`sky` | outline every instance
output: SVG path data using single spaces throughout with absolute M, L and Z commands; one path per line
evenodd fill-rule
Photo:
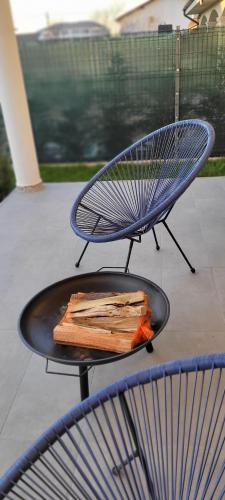
M 115 9 L 115 0 L 11 0 L 11 5 L 16 33 L 27 32 L 33 32 L 47 25 L 47 18 L 52 23 L 56 22 L 77 21 L 90 19 L 92 15 L 95 11 L 112 7 Z M 127 10 L 141 3 L 144 0 L 116 0 L 116 4 L 118 5 L 118 14 Z

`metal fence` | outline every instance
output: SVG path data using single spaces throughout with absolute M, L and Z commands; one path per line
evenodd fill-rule
M 177 119 L 198 117 L 208 120 L 214 125 L 216 132 L 216 142 L 213 155 L 225 155 L 224 125 L 225 119 L 225 28 L 212 28 L 159 34 L 155 33 L 139 34 L 112 38 L 57 40 L 40 42 L 34 38 L 19 36 L 18 40 L 38 155 L 40 162 L 60 161 L 58 162 L 107 160 L 137 139 L 153 130 Z

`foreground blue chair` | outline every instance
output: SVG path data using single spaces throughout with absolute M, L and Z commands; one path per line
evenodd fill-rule
M 197 120 L 185 120 L 164 127 L 148 135 L 131 146 L 118 155 L 98 172 L 85 186 L 75 201 L 71 211 L 71 227 L 77 235 L 87 241 L 87 242 L 76 264 L 78 268 L 89 242 L 100 243 L 126 238 L 130 240 L 129 249 L 124 271 L 127 272 L 134 241 L 141 242 L 142 235 L 152 229 L 158 251 L 159 247 L 154 226 L 159 223 L 163 223 L 191 270 L 196 272 L 187 258 L 168 225 L 167 218 L 177 200 L 190 184 L 204 164 L 211 152 L 214 142 L 214 131 L 212 126 L 205 121 Z
M 0 480 L 0 498 L 31 500 L 36 499 L 50 500 L 63 499 L 133 499 L 176 500 L 189 499 L 223 499 L 225 495 L 225 354 L 217 354 L 175 361 L 148 369 L 119 381 L 91 396 L 70 411 L 49 428 Z

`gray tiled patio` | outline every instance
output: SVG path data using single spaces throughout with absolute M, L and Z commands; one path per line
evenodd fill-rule
M 110 244 L 90 246 L 79 270 L 74 268 L 74 259 L 79 253 L 84 244 L 72 233 L 69 223 L 69 212 L 73 200 L 82 184 L 47 184 L 42 192 L 26 193 L 15 191 L 0 205 L 0 292 L 1 296 L 0 309 L 1 318 L 0 327 L 0 475 L 31 442 L 54 420 L 79 401 L 79 385 L 77 379 L 45 374 L 44 370 L 45 364 L 44 359 L 32 354 L 25 349 L 16 333 L 18 315 L 21 309 L 31 296 L 50 283 L 78 273 L 93 271 L 104 265 L 122 265 L 128 245 L 127 240 Z M 154 343 L 154 353 L 150 355 L 144 350 L 131 357 L 117 363 L 98 367 L 92 370 L 90 377 L 92 392 L 120 377 L 148 366 L 176 358 L 211 352 L 224 351 L 225 339 L 225 178 L 196 179 L 179 201 L 170 216 L 169 223 L 197 270 L 196 275 L 192 275 L 164 229 L 160 227 L 157 232 L 161 246 L 160 252 L 155 251 L 152 233 L 145 236 L 142 245 L 135 245 L 129 271 L 147 277 L 161 286 L 167 292 L 171 305 L 171 316 L 166 328 Z

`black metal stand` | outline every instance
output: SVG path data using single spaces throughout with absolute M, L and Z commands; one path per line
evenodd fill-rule
M 82 252 L 77 262 L 75 263 L 75 267 L 76 267 L 78 268 L 82 259 L 83 256 L 90 242 L 89 241 L 87 242 L 86 243 Z
M 192 273 L 195 273 L 195 268 L 193 268 L 193 267 L 183 251 L 179 244 L 175 238 L 172 232 L 168 226 L 165 220 L 162 220 L 163 225 L 164 225 L 174 242 L 182 255 L 184 259 L 188 265 Z
M 156 249 L 159 250 L 160 250 L 160 246 L 159 246 L 156 234 L 154 227 L 152 229 L 156 245 Z
M 145 457 L 141 446 L 139 440 L 138 436 L 127 402 L 125 397 L 122 392 L 119 396 L 120 401 L 122 410 L 130 430 L 134 443 L 135 447 L 135 451 L 125 460 L 119 465 L 113 468 L 112 471 L 114 475 L 118 475 L 126 465 L 127 465 L 133 460 L 138 457 L 140 460 L 145 476 L 149 492 L 152 498 L 156 498 L 155 494 L 154 487 L 152 480 L 150 476 Z
M 188 265 L 192 273 L 195 273 L 195 269 L 191 264 L 172 232 L 167 223 L 166 220 L 171 211 L 173 207 L 173 205 L 167 212 L 162 219 L 156 222 L 156 225 L 162 223 L 167 230 L 171 237 L 181 254 Z M 141 239 L 142 235 L 134 235 L 127 238 L 130 240 L 130 241 L 128 253 L 126 263 L 124 267 L 124 272 L 127 273 L 129 272 L 129 264 L 133 247 L 134 242 L 136 242 L 141 243 Z M 86 242 L 86 243 L 82 252 L 78 260 L 74 266 L 79 267 L 82 258 L 88 246 L 89 242 Z M 160 248 L 157 237 L 156 232 L 154 227 L 152 227 L 153 234 L 157 250 L 160 250 Z M 99 219 L 98 220 L 93 231 L 93 233 L 98 223 Z M 106 268 L 104 267 L 100 269 L 99 270 Z M 138 239 L 134 238 L 136 236 Z M 115 267 L 110 267 L 113 268 Z
M 129 246 L 128 254 L 125 266 L 125 271 L 123 272 L 127 273 L 128 272 L 128 268 L 130 259 L 133 246 L 134 242 L 133 238 L 132 240 L 131 238 Z
M 192 273 L 195 273 L 195 270 L 186 256 L 181 247 L 177 241 L 171 230 L 168 225 L 166 221 L 174 206 L 175 205 L 172 205 L 165 215 L 164 213 L 164 215 L 163 218 L 156 222 L 156 225 L 162 223 L 167 230 L 178 249 L 182 255 L 184 259 L 188 265 Z M 160 248 L 158 244 L 157 238 L 154 227 L 152 228 L 155 241 L 156 245 L 156 249 L 159 250 Z
M 79 368 L 80 384 L 80 388 L 81 400 L 82 400 L 86 399 L 89 395 L 89 390 L 88 371 L 88 367 L 80 365 Z
M 148 353 L 152 353 L 154 350 L 153 346 L 151 341 L 149 341 L 146 346 L 146 349 Z
M 78 268 L 82 259 L 83 256 L 86 251 L 87 248 L 90 242 L 91 241 L 87 241 L 82 252 L 81 253 L 81 254 L 78 260 L 75 264 L 75 268 L 76 267 Z M 102 216 L 98 216 L 97 220 L 94 227 L 92 231 L 92 235 L 93 234 L 98 224 L 101 217 Z
M 50 370 L 48 369 L 49 360 L 50 359 L 46 358 L 46 364 L 45 371 L 47 374 L 60 375 L 66 376 L 79 377 L 80 381 L 80 390 L 81 400 L 82 400 L 86 399 L 89 395 L 89 387 L 88 374 L 89 370 L 93 367 L 89 366 L 89 367 L 85 365 L 79 365 L 79 374 L 69 373 L 65 372 L 61 372 Z

